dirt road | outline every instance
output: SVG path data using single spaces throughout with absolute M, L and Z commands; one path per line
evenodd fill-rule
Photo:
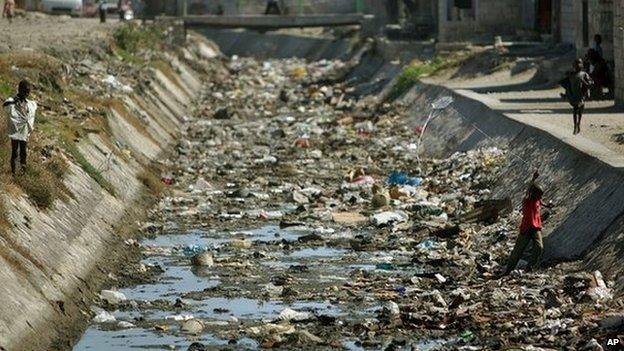
M 4 34 L 0 43 L 0 52 L 8 52 L 9 50 L 26 49 L 38 50 L 61 45 L 66 46 L 90 45 L 95 40 L 104 40 L 106 32 L 115 26 L 119 22 L 111 19 L 105 24 L 101 24 L 98 19 L 92 18 L 72 18 L 65 16 L 48 16 L 36 13 L 28 13 L 26 17 L 16 18 L 11 24 L 5 19 L 0 20 L 0 32 Z
M 471 98 L 482 102 L 490 108 L 504 113 L 511 118 L 545 131 L 576 148 L 581 150 L 590 155 L 600 157 L 604 161 L 620 167 L 622 160 L 617 160 L 624 151 L 624 124 L 621 117 L 621 109 L 615 106 L 612 99 L 587 102 L 582 122 L 582 132 L 578 135 L 572 135 L 572 110 L 568 102 L 559 95 L 564 92 L 563 88 L 556 86 L 543 86 L 540 82 L 532 83 L 538 69 L 531 69 L 519 74 L 513 74 L 511 69 L 504 69 L 491 74 L 484 74 L 474 78 L 449 79 L 449 74 L 426 80 L 432 83 L 442 85 L 463 92 Z

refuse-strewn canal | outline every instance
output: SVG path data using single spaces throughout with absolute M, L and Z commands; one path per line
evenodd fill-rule
M 208 251 L 221 253 L 218 257 L 240 254 L 239 242 L 248 242 L 255 247 L 267 246 L 265 253 L 253 255 L 260 256 L 257 276 L 273 277 L 291 272 L 308 278 L 311 284 L 345 282 L 351 270 L 376 270 L 375 262 L 384 263 L 392 259 L 379 253 L 357 253 L 347 249 L 324 247 L 313 247 L 291 250 L 283 250 L 277 248 L 283 241 L 297 243 L 297 239 L 312 233 L 305 228 L 280 230 L 278 226 L 266 226 L 255 230 L 217 235 L 199 231 L 182 234 L 161 235 L 141 242 L 146 258 L 140 263 L 148 269 L 158 271 L 155 282 L 118 290 L 131 302 L 111 313 L 115 320 L 93 325 L 86 333 L 82 341 L 76 346 L 76 350 L 96 350 L 168 349 L 173 346 L 180 349 L 188 348 L 194 340 L 210 346 L 228 345 L 234 339 L 238 348 L 256 349 L 260 344 L 252 338 L 229 339 L 223 330 L 233 324 L 258 323 L 263 321 L 279 319 L 284 310 L 290 309 L 321 318 L 333 319 L 347 316 L 349 309 L 343 310 L 339 302 L 331 299 L 299 299 L 295 297 L 283 299 L 283 286 L 267 283 L 260 292 L 250 289 L 242 293 L 245 297 L 203 295 L 202 291 L 223 285 L 219 268 L 192 266 L 191 257 L 198 252 Z M 214 329 L 215 334 L 203 333 L 200 337 L 179 331 L 186 320 L 202 319 L 203 329 L 209 330 Z M 375 305 L 371 300 L 362 311 L 352 314 L 351 318 L 373 316 Z M 235 289 L 230 285 L 226 289 Z
M 126 243 L 142 253 L 142 262 L 129 262 L 92 310 L 93 322 L 73 350 L 182 350 L 274 348 L 289 349 L 339 349 L 434 350 L 442 347 L 476 349 L 536 345 L 552 347 L 583 345 L 593 326 L 578 316 L 600 309 L 588 292 L 587 280 L 560 267 L 495 279 L 510 252 L 517 231 L 518 211 L 509 208 L 485 212 L 483 200 L 491 200 L 499 169 L 507 162 L 504 150 L 492 148 L 453 154 L 443 160 L 416 160 L 416 138 L 423 128 L 408 120 L 411 113 L 428 114 L 426 105 L 410 111 L 398 105 L 379 106 L 349 95 L 353 90 L 344 83 L 317 83 L 345 65 L 336 61 L 269 60 L 264 62 L 233 57 L 205 86 L 195 114 L 185 128 L 174 158 L 165 163 L 172 173 L 163 176 L 173 182 L 142 228 L 145 240 Z

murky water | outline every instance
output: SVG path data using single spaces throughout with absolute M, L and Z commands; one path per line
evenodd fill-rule
M 192 231 L 182 234 L 162 235 L 142 241 L 147 257 L 141 262 L 148 266 L 160 266 L 164 271 L 160 276 L 157 283 L 139 285 L 118 290 L 130 300 L 151 302 L 160 300 L 173 301 L 180 299 L 186 304 L 184 313 L 156 308 L 111 312 L 117 322 L 91 325 L 73 350 L 167 350 L 176 349 L 185 350 L 192 342 L 198 342 L 218 348 L 228 346 L 228 340 L 206 332 L 198 337 L 189 337 L 181 334 L 174 318 L 189 315 L 215 325 L 223 327 L 242 321 L 264 321 L 274 319 L 287 307 L 299 311 L 307 311 L 330 316 L 339 316 L 345 313 L 337 306 L 325 301 L 284 301 L 277 299 L 267 301 L 251 298 L 208 297 L 200 300 L 184 298 L 185 294 L 215 287 L 221 284 L 218 272 L 207 268 L 196 268 L 191 266 L 184 254 L 186 248 L 199 247 L 217 250 L 236 240 L 244 239 L 259 244 L 283 240 L 292 241 L 310 232 L 301 228 L 289 228 L 283 231 L 277 226 L 268 226 L 257 229 L 234 232 L 216 232 Z M 261 262 L 262 266 L 279 271 L 302 265 L 310 267 L 340 259 L 352 251 L 347 249 L 324 247 L 306 247 L 301 249 L 277 251 Z M 333 270 L 346 271 L 359 268 L 372 270 L 376 266 L 363 263 L 347 264 L 322 264 L 328 275 Z M 120 320 L 134 324 L 138 321 L 167 325 L 167 330 L 138 327 L 123 329 L 116 327 Z M 255 349 L 259 346 L 256 341 L 246 338 L 238 338 L 236 349 Z
M 255 229 L 227 232 L 193 230 L 186 233 L 163 235 L 143 240 L 141 244 L 146 257 L 142 262 L 145 266 L 158 266 L 164 271 L 153 284 L 143 284 L 118 290 L 131 301 L 137 301 L 134 308 L 110 311 L 117 321 L 108 323 L 92 324 L 75 347 L 75 351 L 90 350 L 94 351 L 115 350 L 185 350 L 195 341 L 216 349 L 259 349 L 258 342 L 243 335 L 236 335 L 234 346 L 227 330 L 238 330 L 242 323 L 261 323 L 273 320 L 286 308 L 322 315 L 338 317 L 365 318 L 373 316 L 380 306 L 374 304 L 364 304 L 358 308 L 347 308 L 324 300 L 303 300 L 285 301 L 277 297 L 261 299 L 249 291 L 241 296 L 200 296 L 193 295 L 216 287 L 241 291 L 248 289 L 262 289 L 263 283 L 255 287 L 239 286 L 237 279 L 226 280 L 221 274 L 228 276 L 233 273 L 214 267 L 192 267 L 189 261 L 192 249 L 206 249 L 213 252 L 215 259 L 252 252 L 263 248 L 266 254 L 257 259 L 258 269 L 267 270 L 257 275 L 275 276 L 281 273 L 308 274 L 306 279 L 312 284 L 324 284 L 339 283 L 348 280 L 348 273 L 355 270 L 372 271 L 394 275 L 404 274 L 405 270 L 397 271 L 387 262 L 402 255 L 402 253 L 376 252 L 356 252 L 348 248 L 319 246 L 293 245 L 293 249 L 276 249 L 279 242 L 296 242 L 299 237 L 311 233 L 309 228 L 292 227 L 284 229 L 271 225 Z M 199 336 L 190 336 L 180 332 L 180 321 L 189 318 L 201 319 L 209 327 Z M 183 301 L 183 311 L 157 307 L 164 301 L 170 305 L 177 300 Z M 364 350 L 356 341 L 346 339 L 343 346 L 350 350 Z M 232 248 L 230 244 L 242 240 L 254 243 L 252 248 Z M 438 346 L 440 341 L 421 342 L 422 349 L 426 350 Z M 120 321 L 132 323 L 136 327 L 122 328 L 118 325 Z

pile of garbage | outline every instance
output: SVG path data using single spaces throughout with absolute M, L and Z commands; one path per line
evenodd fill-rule
M 299 59 L 261 61 L 235 57 L 227 62 L 228 78 L 206 83 L 195 118 L 188 122 L 170 164 L 175 167 L 162 179 L 172 190 L 150 214 L 151 221 L 142 227 L 148 236 L 201 230 L 200 243 L 172 247 L 141 245 L 145 257 L 168 257 L 193 269 L 193 273 L 219 280 L 219 285 L 178 293 L 176 302 L 161 302 L 172 314 L 192 311 L 192 304 L 216 298 L 245 298 L 286 304 L 281 312 L 268 318 L 231 316 L 225 321 L 196 318 L 174 320 L 178 327 L 163 327 L 164 320 L 142 320 L 137 324 L 160 333 L 213 334 L 235 344 L 246 337 L 255 340 L 261 348 L 291 348 L 408 349 L 414 347 L 469 350 L 540 347 L 546 349 L 596 349 L 591 340 L 608 334 L 618 323 L 604 324 L 605 313 L 622 310 L 613 296 L 612 285 L 598 272 L 582 272 L 573 262 L 531 272 L 517 270 L 507 277 L 499 278 L 514 243 L 519 222 L 519 199 L 495 198 L 492 194 L 500 168 L 506 164 L 506 150 L 485 147 L 436 159 L 418 158 L 415 151 L 417 136 L 404 111 L 391 105 L 380 109 L 354 97 L 346 84 L 322 82 L 332 70 L 344 68 L 340 62 L 307 63 Z M 154 308 L 152 303 L 129 301 L 111 292 L 102 292 L 103 308 L 113 300 L 116 308 L 135 310 Z M 279 226 L 280 232 L 266 238 L 245 231 L 269 225 Z M 340 312 L 292 307 L 304 302 L 325 302 Z M 188 350 L 209 348 L 197 341 Z M 110 321 L 110 316 L 100 311 L 98 321 Z M 209 306 L 221 314 L 231 312 L 218 306 Z

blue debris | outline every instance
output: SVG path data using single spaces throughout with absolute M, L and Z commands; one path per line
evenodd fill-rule
M 422 183 L 423 179 L 419 177 L 410 177 L 406 172 L 392 171 L 385 182 L 389 185 L 403 185 L 418 186 Z
M 191 244 L 193 245 L 188 245 L 183 248 L 183 252 L 185 256 L 193 256 L 199 253 L 206 252 L 210 250 L 207 246 L 203 245 Z

